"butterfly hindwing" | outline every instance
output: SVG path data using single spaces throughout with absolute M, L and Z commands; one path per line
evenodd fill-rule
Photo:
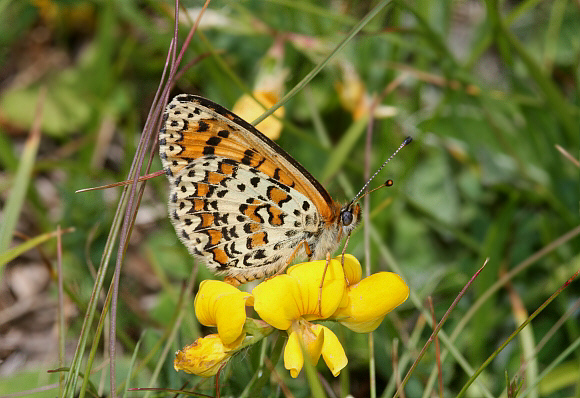
M 303 240 L 307 240 L 315 233 L 318 222 L 314 205 L 301 193 L 248 166 L 230 159 L 214 155 L 206 155 L 192 161 L 174 177 L 169 206 L 170 215 L 179 237 L 193 254 L 204 257 L 211 270 L 229 275 L 255 273 L 254 279 L 268 275 L 279 269 L 292 254 L 293 249 Z M 309 229 L 307 223 L 314 228 Z

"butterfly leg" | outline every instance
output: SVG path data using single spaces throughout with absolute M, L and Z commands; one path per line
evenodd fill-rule
M 235 287 L 239 286 L 247 282 L 248 282 L 248 280 L 242 281 L 232 276 L 228 276 L 224 278 L 224 282 L 229 284 Z
M 348 245 L 351 236 L 350 232 L 347 236 L 343 249 L 341 253 L 341 264 L 344 271 L 344 265 L 345 257 L 344 257 L 346 249 Z M 348 280 L 346 273 L 344 275 L 346 286 L 350 286 L 350 282 Z
M 322 292 L 325 276 L 331 259 L 330 254 L 331 256 L 330 252 L 327 252 L 326 257 L 326 262 L 322 277 L 320 286 L 319 286 L 318 307 L 319 311 L 318 315 L 322 317 Z
M 284 273 L 287 268 L 292 262 L 294 258 L 297 254 L 299 250 L 303 245 L 305 250 L 305 251 L 309 261 L 310 261 L 312 254 L 312 252 L 308 243 L 306 240 L 302 240 L 296 247 L 293 252 L 284 266 L 280 268 L 277 272 L 267 279 L 269 279 L 281 274 Z

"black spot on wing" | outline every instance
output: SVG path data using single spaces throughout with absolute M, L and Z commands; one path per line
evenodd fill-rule
M 254 254 L 254 258 L 259 260 L 264 259 L 267 257 L 264 249 L 257 249 Z
M 207 145 L 213 146 L 217 146 L 221 142 L 221 138 L 217 136 L 211 136 L 206 142 Z
M 198 127 L 197 131 L 200 132 L 204 132 L 209 130 L 209 124 L 205 122 L 200 120 L 199 122 L 198 120 Z

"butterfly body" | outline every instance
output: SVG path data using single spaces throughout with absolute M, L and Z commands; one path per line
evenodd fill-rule
M 159 136 L 161 160 L 170 183 L 169 208 L 170 218 L 180 239 L 192 254 L 203 259 L 212 271 L 242 283 L 272 275 L 287 266 L 295 256 L 299 258 L 309 254 L 309 259 L 321 259 L 336 249 L 340 242 L 360 221 L 360 206 L 350 204 L 343 206 L 335 202 L 317 180 L 286 152 L 248 123 L 224 108 L 204 98 L 191 95 L 177 95 L 167 107 Z

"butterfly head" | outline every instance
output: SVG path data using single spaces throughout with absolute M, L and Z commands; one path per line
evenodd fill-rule
M 359 224 L 361 217 L 361 208 L 359 204 L 351 202 L 341 208 L 340 215 L 340 225 L 342 229 L 342 234 L 345 236 L 349 235 L 355 227 Z

